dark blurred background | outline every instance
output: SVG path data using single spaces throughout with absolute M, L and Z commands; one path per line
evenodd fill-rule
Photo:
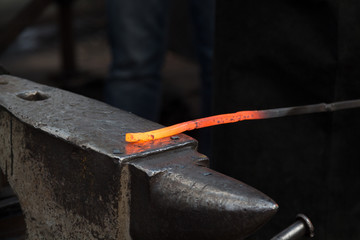
M 302 1 L 290 0 L 229 0 L 217 2 L 215 58 L 215 113 L 232 112 L 240 110 L 267 109 L 292 106 L 360 99 L 360 1 L 326 0 L 306 0 Z M 218 171 L 241 180 L 272 197 L 279 205 L 279 210 L 275 217 L 251 239 L 268 239 L 271 233 L 279 231 L 299 212 L 306 214 L 312 221 L 315 227 L 315 239 L 360 239 L 360 204 L 358 200 L 360 193 L 360 166 L 358 146 L 360 137 L 360 110 L 359 108 L 329 113 L 322 113 L 238 123 L 214 127 L 214 151 L 215 167 Z
M 103 100 L 102 89 L 109 70 L 110 58 L 110 53 L 106 30 L 107 24 L 105 5 L 106 1 L 75 0 L 71 6 L 72 17 L 71 24 L 74 49 L 74 71 L 69 75 L 62 65 L 62 58 L 59 8 L 56 3 L 51 4 L 37 20 L 23 31 L 9 46 L 5 51 L 0 54 L 0 65 L 13 75 L 41 83 L 69 90 L 93 98 Z M 192 41 L 188 5 L 186 1 L 175 0 L 171 7 L 168 48 L 163 74 L 164 91 L 163 96 L 163 105 L 160 122 L 167 125 L 199 116 L 200 107 L 199 96 L 198 66 L 194 56 L 194 45 Z M 0 29 L 6 29 L 6 24 L 18 14 L 31 1 L 25 0 L 2 0 L 0 4 Z

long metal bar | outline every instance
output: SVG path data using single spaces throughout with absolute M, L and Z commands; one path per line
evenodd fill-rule
M 360 107 L 360 100 L 350 100 L 348 101 L 337 102 L 328 104 L 324 103 L 310 105 L 280 108 L 263 110 L 241 111 L 235 113 L 223 114 L 189 121 L 158 129 L 146 132 L 127 133 L 125 137 L 127 142 L 149 141 L 175 135 L 183 132 L 201 128 L 223 124 L 238 122 L 239 121 L 264 119 L 284 117 L 288 116 L 324 112 L 330 112 L 347 109 Z
M 297 221 L 288 227 L 271 239 L 272 240 L 299 240 L 305 238 L 303 237 L 312 238 L 314 235 L 314 228 L 309 218 L 302 214 L 298 214 L 300 215 L 297 215 Z
M 360 106 L 360 98 L 355 100 L 342 101 L 331 103 L 324 103 L 308 105 L 291 107 L 273 109 L 257 111 L 263 114 L 263 117 L 259 119 L 275 118 L 296 115 L 309 114 L 311 113 L 330 112 L 354 108 L 359 108 Z

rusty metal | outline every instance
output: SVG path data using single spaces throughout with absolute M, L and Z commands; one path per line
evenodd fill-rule
M 28 239 L 133 239 L 140 240 L 163 239 L 186 240 L 199 239 L 243 239 L 253 233 L 268 221 L 276 212 L 278 207 L 276 203 L 264 194 L 241 182 L 209 169 L 207 157 L 196 151 L 197 143 L 194 139 L 182 134 L 175 139 L 168 138 L 142 143 L 125 143 L 125 132 L 142 131 L 162 127 L 157 124 L 91 99 L 71 93 L 7 75 L 1 75 L 0 80 L 7 83 L 0 86 L 0 166 L 18 197 L 26 218 Z
M 308 217 L 302 214 L 298 214 L 296 219 L 298 220 L 288 227 L 271 239 L 272 240 L 299 240 L 304 238 L 305 237 L 310 238 L 314 237 L 314 227 L 313 225 Z

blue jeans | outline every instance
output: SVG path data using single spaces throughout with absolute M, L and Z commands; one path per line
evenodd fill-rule
M 109 32 L 109 37 L 112 56 L 112 61 L 108 80 L 105 87 L 105 101 L 124 110 L 132 112 L 140 116 L 154 121 L 158 120 L 161 102 L 161 70 L 163 63 L 166 50 L 166 42 L 168 19 L 170 4 L 170 0 L 108 0 Z M 204 86 L 203 103 L 210 103 L 211 87 L 211 63 L 213 52 L 214 18 L 214 0 L 190 0 L 190 6 L 195 34 L 197 54 L 201 68 L 202 85 Z

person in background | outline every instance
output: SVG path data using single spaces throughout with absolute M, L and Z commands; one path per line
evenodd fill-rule
M 170 6 L 172 1 L 164 0 L 108 0 L 107 8 L 109 20 L 109 37 L 112 60 L 109 75 L 105 88 L 105 101 L 114 106 L 133 113 L 150 120 L 154 121 L 158 121 L 161 107 L 161 94 L 162 90 L 161 77 L 161 72 L 167 47 L 167 32 Z M 199 63 L 201 71 L 202 91 L 202 115 L 210 115 L 211 109 L 212 73 L 212 65 L 214 34 L 215 0 L 189 0 L 189 4 L 195 39 L 196 53 Z

